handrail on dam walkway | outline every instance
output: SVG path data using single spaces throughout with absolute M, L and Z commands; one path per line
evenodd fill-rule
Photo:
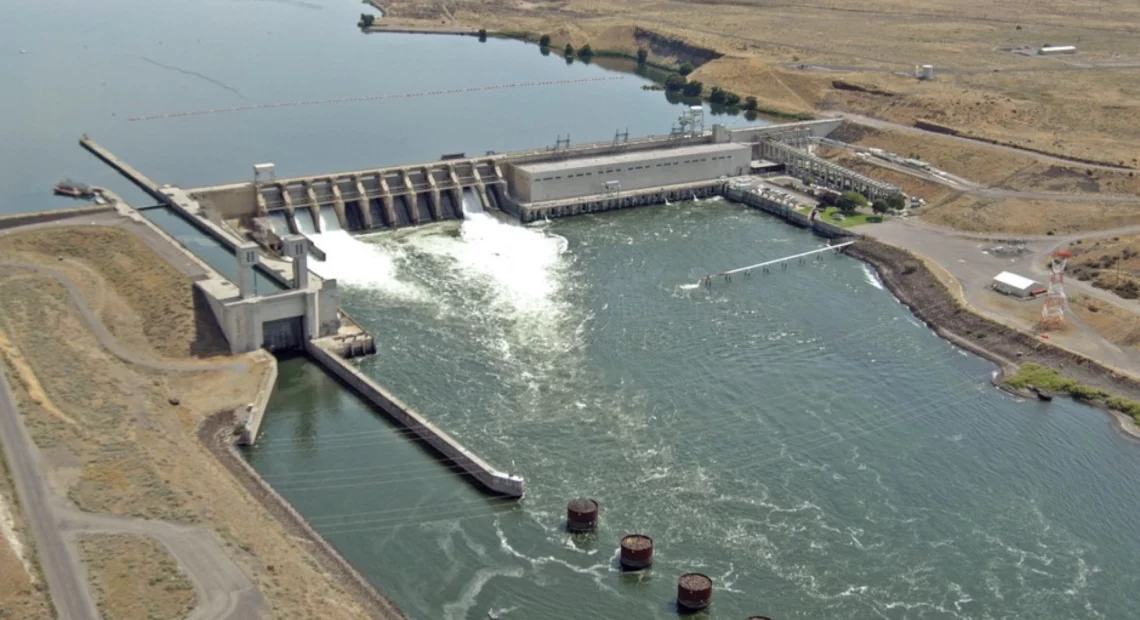
M 858 241 L 849 241 L 789 256 L 771 260 L 714 274 L 710 274 L 703 277 L 698 281 L 697 285 L 711 286 L 712 277 L 723 277 L 728 281 L 731 275 L 743 272 L 747 274 L 752 270 L 786 262 L 829 251 L 838 252 L 843 248 L 852 245 Z

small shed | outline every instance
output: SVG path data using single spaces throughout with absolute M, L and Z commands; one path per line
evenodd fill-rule
M 1003 271 L 993 278 L 992 287 L 995 291 L 1008 295 L 1021 298 L 1027 298 L 1036 296 L 1046 292 L 1045 287 L 1031 279 L 1009 272 Z

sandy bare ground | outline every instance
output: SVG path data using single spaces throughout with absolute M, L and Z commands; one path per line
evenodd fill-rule
M 987 288 L 993 277 L 1002 271 L 1011 271 L 1046 283 L 1048 277 L 1046 267 L 1048 256 L 1060 246 L 1071 244 L 1091 235 L 1025 238 L 1024 252 L 1007 252 L 1016 236 L 959 234 L 929 227 L 920 222 L 895 219 L 883 223 L 857 227 L 856 231 L 937 262 L 951 273 L 970 307 L 986 317 L 1029 333 L 1036 333 L 1043 300 L 1020 301 L 997 293 Z M 1066 329 L 1050 331 L 1049 340 L 1091 358 L 1140 377 L 1140 351 L 1130 344 L 1136 337 L 1135 309 L 1111 292 L 1070 278 L 1066 283 L 1068 294 L 1079 302 L 1071 305 L 1076 315 L 1069 321 Z M 1089 312 L 1090 300 L 1097 311 Z
M 303 617 L 357 618 L 371 615 L 309 555 L 197 440 L 196 429 L 208 415 L 253 401 L 264 361 L 254 358 L 202 358 L 211 343 L 189 298 L 189 282 L 179 271 L 148 270 L 141 292 L 107 286 L 125 265 L 163 262 L 135 236 L 86 229 L 62 231 L 70 243 L 83 244 L 87 236 L 122 247 L 122 252 L 91 254 L 79 249 L 67 253 L 50 231 L 37 231 L 33 238 L 11 233 L 0 241 L 0 261 L 8 263 L 0 280 L 0 330 L 5 334 L 4 360 L 23 419 L 40 455 L 51 495 L 60 500 L 53 518 L 75 558 L 74 533 L 126 533 L 149 536 L 162 544 L 193 583 L 198 604 L 192 617 L 262 617 L 274 610 Z M 181 295 L 180 301 L 150 299 L 163 292 Z

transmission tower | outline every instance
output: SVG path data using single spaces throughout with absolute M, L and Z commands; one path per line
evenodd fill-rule
M 1041 323 L 1043 328 L 1060 327 L 1064 326 L 1064 308 L 1066 301 L 1066 297 L 1063 286 L 1064 280 L 1064 271 L 1070 254 L 1068 250 L 1055 252 L 1051 258 L 1050 271 L 1050 280 L 1043 307 Z
M 615 134 L 612 148 L 615 150 L 620 150 L 627 144 L 629 139 L 628 128 L 623 131 L 621 129 L 615 130 Z
M 673 127 L 671 134 L 671 138 L 681 138 L 691 136 L 698 136 L 704 133 L 704 107 L 696 105 L 690 107 L 682 113 Z

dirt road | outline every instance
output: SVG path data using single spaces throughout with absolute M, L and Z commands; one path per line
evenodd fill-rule
M 177 561 L 195 588 L 198 604 L 188 620 L 234 619 L 260 618 L 266 603 L 257 588 L 233 562 L 212 534 L 199 527 L 189 525 L 86 513 L 62 506 L 57 512 L 61 526 L 71 543 L 84 534 L 128 534 L 151 537 L 159 541 Z
M 197 526 L 86 513 L 76 510 L 48 489 L 37 450 L 20 417 L 6 379 L 0 372 L 0 435 L 22 505 L 27 514 L 53 601 L 61 618 L 84 620 L 99 619 L 74 543 L 77 535 L 85 533 L 123 533 L 150 536 L 161 542 L 175 558 L 195 587 L 198 603 L 190 618 L 197 620 L 233 620 L 264 617 L 268 609 L 262 594 L 228 555 L 212 534 Z M 19 262 L 1 262 L 0 268 L 28 271 L 54 278 L 66 288 L 77 311 L 102 346 L 124 361 L 162 371 L 248 370 L 247 362 L 186 362 L 149 359 L 133 353 L 114 338 L 84 300 L 78 287 L 68 276 L 51 268 Z
M 35 541 L 35 547 L 56 611 L 60 618 L 71 620 L 99 620 L 99 615 L 87 584 L 84 570 L 73 547 L 65 537 L 54 509 L 54 498 L 47 485 L 40 463 L 39 454 L 19 415 L 14 398 L 4 373 L 0 371 L 0 442 L 3 446 L 18 497 Z
M 1117 172 L 1134 170 L 1130 167 L 1088 163 L 1078 160 L 1052 155 L 1043 154 L 1038 152 L 962 136 L 955 136 L 931 132 L 911 126 L 842 111 L 826 110 L 820 114 L 834 118 L 841 118 L 861 125 L 929 137 L 934 136 L 943 139 L 953 140 L 973 145 L 1023 156 L 1027 155 L 1038 159 L 1042 161 L 1067 166 L 1079 166 L 1090 169 L 1112 171 Z
M 1117 194 L 1090 193 L 1086 194 L 1071 194 L 1055 192 L 1036 192 L 990 187 L 947 173 L 936 174 L 889 161 L 876 157 L 864 157 L 863 162 L 940 185 L 967 195 L 989 198 L 1028 200 L 1043 200 L 1065 202 L 1081 202 L 1140 203 L 1140 196 Z M 851 145 L 829 140 L 828 146 L 845 145 L 840 147 L 852 152 L 859 152 Z

